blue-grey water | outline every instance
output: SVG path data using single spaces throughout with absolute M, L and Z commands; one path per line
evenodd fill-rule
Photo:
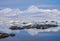
M 0 39 L 0 41 L 60 41 L 60 31 L 54 32 L 40 32 L 36 35 L 30 35 L 27 31 L 23 30 L 22 30 L 18 33 L 15 34 L 17 35 L 13 37 L 3 38 L 5 39 Z

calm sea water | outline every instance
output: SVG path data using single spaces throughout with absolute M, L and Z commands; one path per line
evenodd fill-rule
M 2 39 L 0 39 L 0 41 L 60 41 L 60 31 L 56 32 L 41 32 L 36 35 L 31 35 L 27 32 L 25 30 L 21 30 L 18 34 L 17 32 L 15 37 L 10 37 Z

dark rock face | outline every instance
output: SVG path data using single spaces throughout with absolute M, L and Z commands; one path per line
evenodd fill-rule
M 15 30 L 13 29 L 17 29 L 17 26 L 11 26 L 10 29 Z
M 5 33 L 0 33 L 0 39 L 3 38 L 9 37 L 9 34 Z
M 12 37 L 16 35 L 15 34 L 11 34 L 5 33 L 0 33 L 0 39 L 6 38 L 10 36 Z
M 58 27 L 58 25 L 46 24 L 47 27 Z
M 27 25 L 29 26 L 23 26 L 23 28 L 28 29 L 33 28 L 32 25 Z
M 37 24 L 33 26 L 33 28 L 40 29 L 45 29 L 49 28 L 45 25 L 41 25 Z
M 16 35 L 14 34 L 10 34 L 11 37 L 14 37 Z
M 39 24 L 27 25 L 21 27 L 15 26 L 11 26 L 10 29 L 12 30 L 16 30 L 27 29 L 35 28 L 40 29 L 46 29 L 52 27 L 58 27 L 57 22 L 53 21 L 50 22 L 54 23 L 56 24 L 45 24 L 49 21 L 45 21 L 47 22 L 43 24 Z M 25 24 L 25 23 L 24 22 L 24 24 Z
M 18 30 L 27 29 L 34 28 L 30 25 L 26 26 L 20 27 L 14 26 L 12 26 L 8 29 L 14 30 Z
M 51 24 L 39 25 L 38 24 L 33 28 L 42 29 L 46 29 L 52 27 L 58 27 L 58 25 L 51 25 Z
M 14 26 L 12 26 L 8 29 L 15 30 L 20 30 L 25 28 Z

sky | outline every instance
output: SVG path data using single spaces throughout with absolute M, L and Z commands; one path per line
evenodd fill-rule
M 24 10 L 28 8 L 28 7 L 33 5 L 39 7 L 39 8 L 50 9 L 60 9 L 59 6 L 60 8 L 60 0 L 0 0 L 0 9 L 7 8 L 21 8 L 19 9 Z

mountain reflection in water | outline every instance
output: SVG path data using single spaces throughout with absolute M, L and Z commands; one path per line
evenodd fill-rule
M 0 39 L 0 41 L 60 41 L 60 31 L 56 32 L 41 32 L 36 35 L 30 35 L 29 32 L 28 34 L 26 30 L 20 30 L 20 32 L 19 33 L 15 33 L 16 35 L 16 36 L 12 38 L 13 37 L 9 37 L 4 39 Z

